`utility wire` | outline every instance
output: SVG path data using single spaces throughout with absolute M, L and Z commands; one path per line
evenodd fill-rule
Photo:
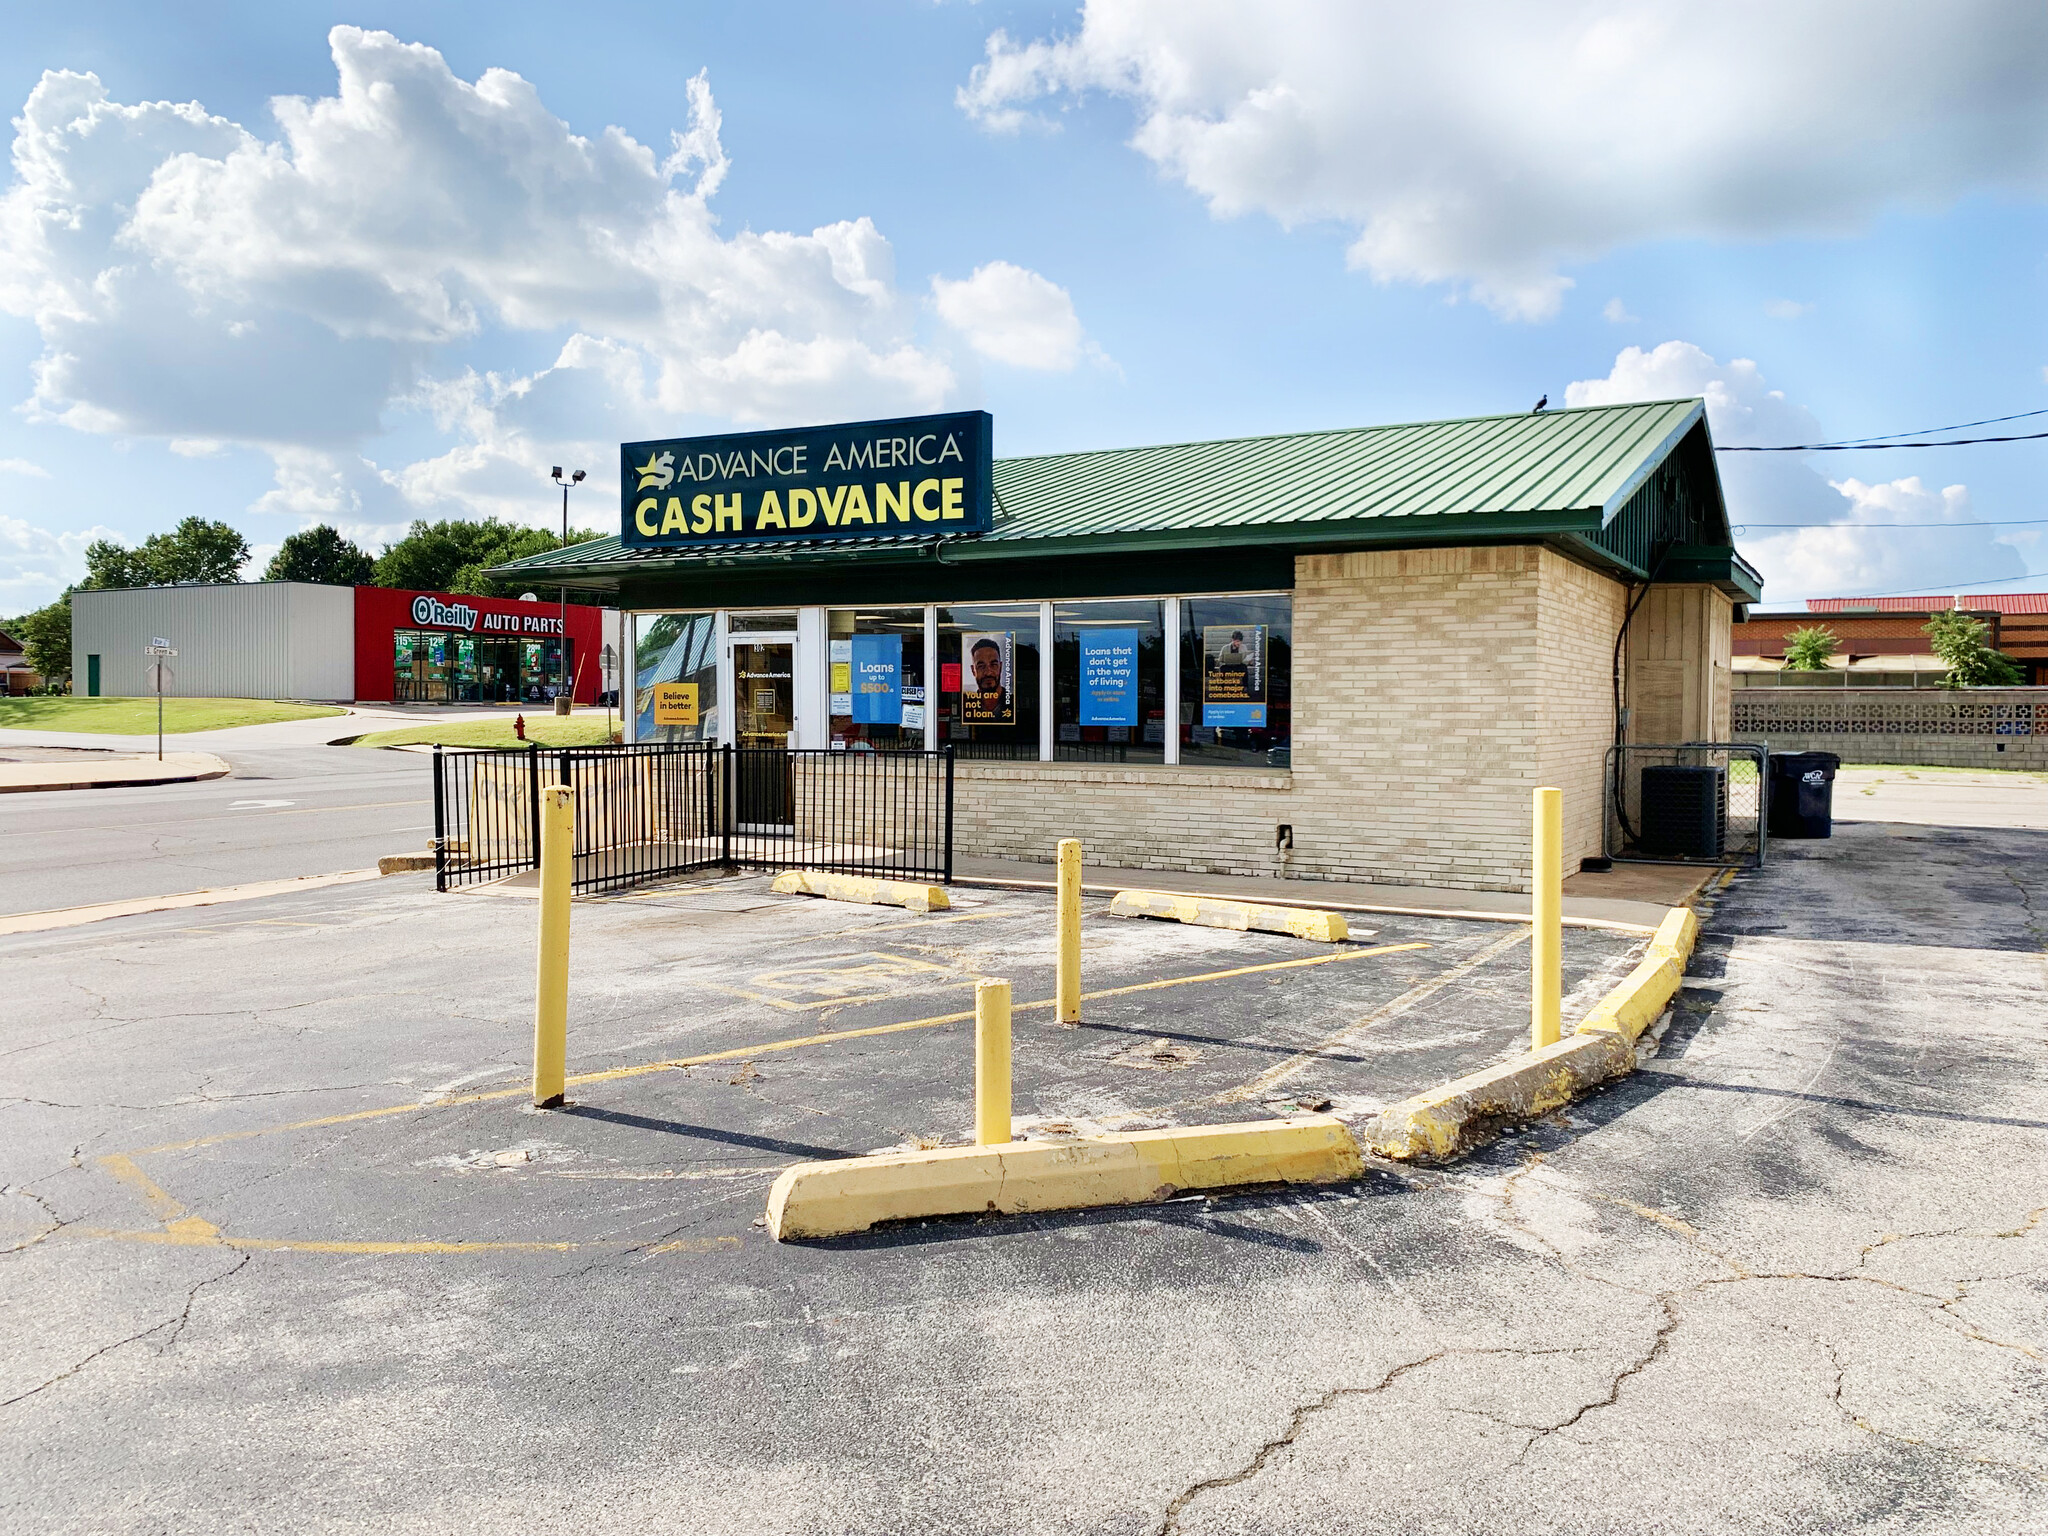
M 2007 576 L 1976 581 L 1945 584 L 1939 592 L 1930 593 L 1925 583 L 1915 587 L 1887 592 L 1842 594 L 1837 597 L 1823 598 L 1818 600 L 1853 600 L 1866 597 L 1927 596 L 1933 600 L 1949 597 L 1974 588 L 1999 585 L 2004 583 L 2043 579 L 2035 573 L 2023 573 L 2017 576 Z
M 1716 453 L 1754 452 L 1759 453 L 1789 453 L 1831 451 L 1875 451 L 1904 448 L 1922 448 L 2026 441 L 2048 438 L 2048 432 L 1967 438 L 1905 441 L 1863 441 L 1796 445 L 1744 446 L 1716 445 Z
M 1731 525 L 1734 531 L 1746 532 L 1762 529 L 1775 529 L 1779 530 L 1820 528 L 1825 529 L 1908 529 L 1937 530 L 1953 528 L 2031 526 L 2048 523 L 2048 518 L 1993 521 L 1966 521 L 1938 524 L 1914 523 L 1759 523 Z
M 2011 421 L 2031 418 L 2048 414 L 2048 407 L 2010 415 L 1905 432 L 1878 434 L 1854 439 L 1836 440 L 1843 445 L 1880 442 L 1897 438 L 1931 436 L 1943 432 L 1959 431 Z

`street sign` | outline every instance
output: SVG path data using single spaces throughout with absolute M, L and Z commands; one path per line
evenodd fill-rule
M 159 637 L 153 637 L 149 643 L 151 650 L 170 647 L 170 642 L 167 638 Z

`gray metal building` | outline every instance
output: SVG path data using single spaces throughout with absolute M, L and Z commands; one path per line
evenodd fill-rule
M 170 695 L 348 701 L 355 696 L 355 594 L 352 588 L 290 581 L 78 591 L 73 597 L 73 691 L 81 695 L 138 696 L 151 693 L 144 650 L 155 638 L 167 639 L 176 651 L 164 691 Z

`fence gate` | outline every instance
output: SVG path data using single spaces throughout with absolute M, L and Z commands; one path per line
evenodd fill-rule
M 1617 861 L 1720 865 L 1764 863 L 1767 846 L 1767 801 L 1766 748 L 1725 742 L 1626 746 L 1611 747 L 1607 757 L 1604 852 Z
M 715 866 L 825 869 L 856 874 L 950 881 L 953 867 L 953 755 L 950 749 L 930 753 L 749 748 L 689 743 L 558 749 L 434 749 L 434 804 L 437 889 L 492 880 L 537 867 L 541 789 L 564 783 L 576 790 L 573 890 L 599 891 Z

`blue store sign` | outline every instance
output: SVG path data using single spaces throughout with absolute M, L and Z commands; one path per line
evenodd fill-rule
M 891 536 L 933 537 L 984 533 L 992 526 L 992 417 L 977 411 L 798 429 L 621 444 L 622 540 L 628 547 L 699 546 L 739 543 L 857 539 Z

